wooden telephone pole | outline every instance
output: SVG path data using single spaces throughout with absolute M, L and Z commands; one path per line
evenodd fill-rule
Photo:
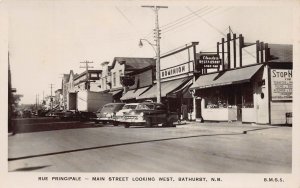
M 89 68 L 93 68 L 93 66 L 89 66 L 89 64 L 94 63 L 89 61 L 83 61 L 85 62 L 81 62 L 79 63 L 83 63 L 86 65 L 84 66 L 80 66 L 80 68 L 85 68 L 86 70 L 86 89 L 89 90 L 90 86 L 89 79 L 88 70 Z

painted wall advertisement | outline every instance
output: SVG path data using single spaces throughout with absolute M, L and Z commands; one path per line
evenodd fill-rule
M 271 69 L 271 90 L 272 100 L 292 100 L 292 91 L 293 87 L 292 76 L 292 70 L 290 69 Z

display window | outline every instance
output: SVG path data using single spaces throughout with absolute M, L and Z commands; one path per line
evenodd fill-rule
M 204 97 L 205 99 L 205 108 L 227 108 L 227 92 L 222 88 L 216 88 L 214 89 L 209 89 L 206 91 L 205 92 L 206 97 Z
M 232 108 L 237 106 L 241 106 L 244 108 L 252 108 L 254 107 L 253 100 L 253 88 L 252 84 L 248 83 L 247 84 L 241 85 L 235 85 L 220 87 L 218 87 L 206 89 L 201 92 L 203 97 L 205 100 L 205 108 Z

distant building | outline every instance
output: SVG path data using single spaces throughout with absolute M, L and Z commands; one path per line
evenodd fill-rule
M 111 87 L 111 75 L 109 71 L 109 62 L 106 61 L 106 62 L 101 63 L 101 67 L 102 73 L 100 77 L 100 83 L 98 87 L 99 87 L 100 91 L 109 91 Z
M 62 89 L 57 89 L 55 92 L 55 94 L 53 102 L 53 108 L 58 109 L 63 109 L 63 98 Z
M 125 94 L 129 88 L 131 89 L 135 89 L 142 86 L 147 86 L 152 84 L 153 82 L 153 67 L 155 67 L 155 60 L 152 58 L 147 58 L 127 57 L 115 57 L 113 61 L 111 66 L 109 66 L 108 70 L 110 73 L 111 80 L 109 82 L 111 86 L 110 91 L 113 95 L 113 97 L 115 101 L 119 101 L 123 94 Z M 134 73 L 135 77 L 131 78 L 133 79 L 133 85 L 131 86 L 126 86 L 122 83 L 122 79 L 133 75 Z M 142 71 L 140 70 L 144 70 L 147 71 L 143 73 L 143 76 L 139 76 L 139 73 L 135 74 L 138 71 Z
M 85 90 L 97 92 L 101 91 L 101 81 L 100 81 L 102 70 L 89 70 L 87 71 L 89 72 L 85 71 L 78 75 L 74 77 L 74 90 L 77 91 Z

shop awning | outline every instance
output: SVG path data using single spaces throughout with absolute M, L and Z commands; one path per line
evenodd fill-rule
M 109 93 L 110 93 L 114 96 L 118 94 L 123 91 L 123 89 L 119 89 L 119 90 L 110 91 Z
M 195 89 L 208 88 L 218 86 L 228 85 L 249 82 L 254 75 L 263 65 L 261 63 L 260 65 L 250 66 L 248 67 L 231 70 L 226 71 L 222 72 L 214 73 L 200 76 L 196 81 L 190 88 L 191 89 Z
M 143 87 L 145 88 L 140 88 L 136 90 L 130 90 L 123 95 L 120 99 L 121 100 L 122 100 L 137 99 L 135 98 L 139 96 L 146 91 L 149 87 Z
M 166 97 L 167 94 L 175 90 L 181 86 L 183 85 L 191 79 L 189 78 L 184 78 L 180 79 L 163 82 L 161 84 L 161 97 Z M 157 89 L 157 85 L 155 84 L 154 86 L 149 89 L 149 90 L 137 97 L 137 99 L 145 99 L 156 98 Z
M 185 84 L 173 91 L 166 95 L 169 97 L 177 97 L 177 94 L 181 93 L 183 96 L 183 98 L 191 98 L 193 97 L 189 94 L 188 90 L 189 88 L 192 84 L 192 79 L 191 79 L 187 82 L 185 83 L 187 84 Z M 189 96 L 187 94 L 188 92 Z

